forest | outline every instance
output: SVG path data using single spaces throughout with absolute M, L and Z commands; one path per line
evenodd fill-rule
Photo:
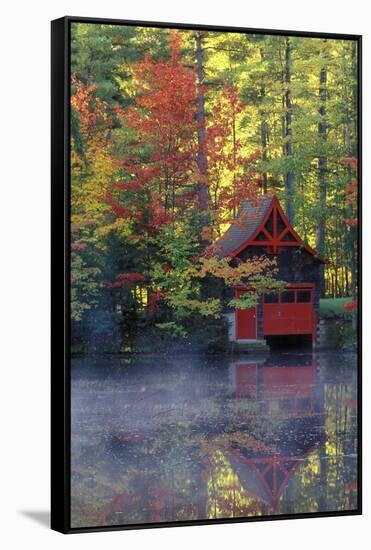
M 216 254 L 214 244 L 237 215 L 240 204 L 247 198 L 255 202 L 266 193 L 277 195 L 291 223 L 302 238 L 327 261 L 323 276 L 323 298 L 350 298 L 349 309 L 357 307 L 357 211 L 358 91 L 357 42 L 345 39 L 174 29 L 72 22 L 71 37 L 71 310 L 73 342 L 101 349 L 130 352 L 164 346 L 166 342 L 209 342 L 217 351 L 225 346 L 226 331 L 220 287 L 237 285 L 248 279 L 255 290 L 244 303 L 228 304 L 249 307 L 265 289 L 278 287 L 274 257 L 262 257 L 236 265 Z

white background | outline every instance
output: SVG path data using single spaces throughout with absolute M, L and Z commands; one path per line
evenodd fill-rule
M 49 502 L 49 176 L 50 20 L 65 15 L 72 15 L 243 26 L 249 27 L 364 34 L 364 242 L 364 281 L 371 280 L 369 244 L 371 209 L 369 187 L 369 140 L 370 51 L 368 2 L 360 0 L 280 0 L 242 1 L 234 0 L 136 0 L 132 3 L 112 0 L 53 0 L 49 2 L 9 0 L 2 4 L 0 38 L 1 113 L 0 117 L 1 159 L 0 224 L 1 262 L 0 403 L 1 411 L 0 447 L 0 502 L 1 512 L 0 541 L 3 548 L 101 548 L 204 548 L 247 547 L 302 550 L 315 548 L 360 549 L 368 545 L 370 525 L 370 402 L 368 398 L 370 392 L 369 283 L 364 286 L 364 458 L 364 516 L 163 529 L 139 531 L 70 535 L 65 536 L 47 529 L 47 516 Z

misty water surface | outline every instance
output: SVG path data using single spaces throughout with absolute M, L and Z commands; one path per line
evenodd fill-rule
M 83 357 L 72 359 L 72 527 L 256 516 L 307 512 L 351 510 L 357 508 L 357 399 L 356 358 L 354 354 L 331 354 L 282 354 L 265 357 L 211 358 L 191 357 L 131 359 L 116 357 Z

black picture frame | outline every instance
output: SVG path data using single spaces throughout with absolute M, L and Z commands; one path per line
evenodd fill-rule
M 66 16 L 52 21 L 51 26 L 51 226 L 51 405 L 51 528 L 62 533 L 72 533 L 136 529 L 244 522 L 356 515 L 362 514 L 362 368 L 361 364 L 362 332 L 362 185 L 362 35 L 308 32 L 190 24 Z M 352 40 L 358 43 L 358 179 L 359 183 L 358 204 L 359 221 L 358 230 L 358 287 L 360 291 L 358 323 L 358 467 L 358 505 L 356 510 L 327 512 L 284 514 L 277 516 L 267 516 L 153 523 L 126 525 L 71 528 L 70 507 L 71 492 L 70 487 L 71 420 L 70 411 L 71 401 L 70 378 L 70 208 L 70 27 L 72 22 L 193 30 L 312 37 Z

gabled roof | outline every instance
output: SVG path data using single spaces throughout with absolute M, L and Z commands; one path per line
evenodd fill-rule
M 289 222 L 283 211 L 278 199 L 275 195 L 266 195 L 258 198 L 254 201 L 247 199 L 242 203 L 237 217 L 219 240 L 214 243 L 217 254 L 223 257 L 229 256 L 233 258 L 249 246 L 258 246 L 271 247 L 274 252 L 278 252 L 281 246 L 292 246 L 301 247 L 316 258 L 321 263 L 326 263 L 326 261 L 318 255 L 316 251 L 304 243 Z
M 273 196 L 271 195 L 266 195 L 254 202 L 248 199 L 243 202 L 238 213 L 236 220 L 234 220 L 228 229 L 220 239 L 214 244 L 221 252 L 222 257 L 233 253 L 236 250 L 253 235 L 256 229 L 260 227 L 271 204 Z

